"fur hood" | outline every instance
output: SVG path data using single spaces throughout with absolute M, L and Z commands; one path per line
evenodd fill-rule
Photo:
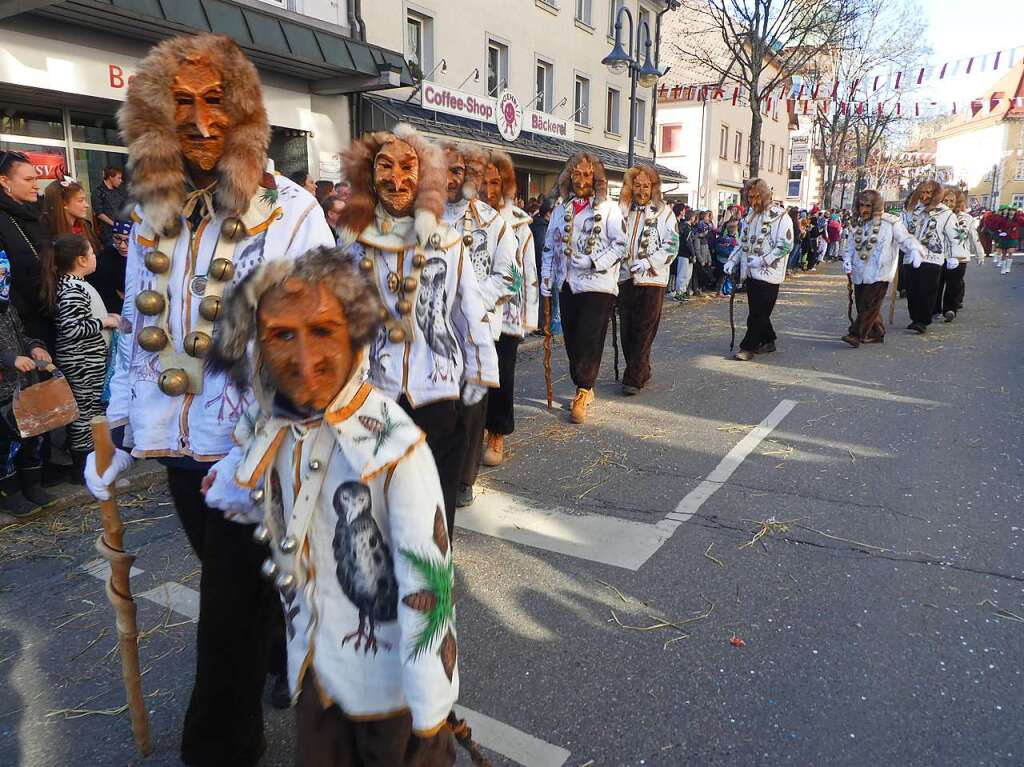
M 582 151 L 571 155 L 558 179 L 558 186 L 563 201 L 567 201 L 573 198 L 574 194 L 572 188 L 571 173 L 575 166 L 585 158 L 593 164 L 594 171 L 593 185 L 594 189 L 595 205 L 603 202 L 607 196 L 607 179 L 603 164 L 595 155 Z
M 438 228 L 446 201 L 447 172 L 444 157 L 440 148 L 428 140 L 408 124 L 399 123 L 393 133 L 379 132 L 368 134 L 352 142 L 342 155 L 343 174 L 351 186 L 351 197 L 339 217 L 339 228 L 342 232 L 342 243 L 354 242 L 363 231 L 373 223 L 377 202 L 373 179 L 374 158 L 385 144 L 395 139 L 408 143 L 417 154 L 419 161 L 419 180 L 414 210 L 417 237 L 421 245 L 425 245 Z
M 652 165 L 640 163 L 629 169 L 625 173 L 622 187 L 620 192 L 619 201 L 620 206 L 627 211 L 631 208 L 633 195 L 632 185 L 637 176 L 643 173 L 649 178 L 652 188 L 651 203 L 660 208 L 662 204 L 661 184 L 660 175 Z
M 517 185 L 514 166 L 510 156 L 502 150 L 492 149 L 489 153 L 489 162 L 497 168 L 502 181 L 502 211 L 513 207 L 517 191 Z
M 218 181 L 215 191 L 215 204 L 219 213 L 236 217 L 244 214 L 265 170 L 270 131 L 257 70 L 238 46 L 227 36 L 204 34 L 171 38 L 156 45 L 140 63 L 118 115 L 120 131 L 127 145 L 131 195 L 137 200 L 155 232 L 162 232 L 180 215 L 186 194 L 186 173 L 176 132 L 174 101 L 171 88 L 178 66 L 188 58 L 206 56 L 222 74 L 224 87 L 225 108 L 232 122 L 226 137 L 223 154 L 216 167 Z

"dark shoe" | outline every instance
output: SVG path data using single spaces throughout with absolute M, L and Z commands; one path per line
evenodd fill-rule
M 943 315 L 945 322 L 949 323 L 954 321 L 956 317 L 956 312 L 951 310 L 947 310 Z
M 460 485 L 459 489 L 457 493 L 456 504 L 457 509 L 471 506 L 475 499 L 473 487 L 472 485 Z
M 877 336 L 873 337 L 864 338 L 861 343 L 867 344 L 880 343 L 884 343 L 884 336 Z
M 776 351 L 776 347 L 774 341 L 770 341 L 762 344 L 755 349 L 755 354 L 762 354 L 771 353 Z
M 908 329 L 912 330 L 918 334 L 922 334 L 926 333 L 926 328 L 923 324 L 915 322 L 908 326 Z
M 742 349 L 735 353 L 734 358 L 739 361 L 748 361 L 752 359 L 755 353 L 749 350 L 744 350 Z
M 84 485 L 84 480 L 83 475 L 88 452 L 72 450 L 70 453 L 72 460 L 72 465 L 69 470 L 66 480 L 69 484 L 76 485 Z
M 38 467 L 31 469 L 22 469 L 17 472 L 21 483 L 22 493 L 26 499 L 40 507 L 45 507 L 51 505 L 58 499 L 46 491 L 41 485 L 42 471 L 42 467 Z
M 43 463 L 42 470 L 41 485 L 44 487 L 52 487 L 67 481 L 68 474 L 71 469 L 69 465 L 54 463 Z
M 858 348 L 861 342 L 859 339 L 852 335 L 846 335 L 841 338 L 841 340 L 849 345 L 854 348 Z
M 635 396 L 640 394 L 641 388 L 625 384 L 623 384 L 622 389 L 623 395 L 628 396 Z
M 0 480 L 0 512 L 5 512 L 15 517 L 26 517 L 39 510 L 40 506 L 26 499 L 22 493 L 20 481 L 17 474 L 13 474 Z
M 287 674 L 280 674 L 275 677 L 270 694 L 270 702 L 273 708 L 281 710 L 286 710 L 291 708 L 292 703 Z

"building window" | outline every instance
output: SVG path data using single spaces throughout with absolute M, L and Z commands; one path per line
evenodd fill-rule
M 634 141 L 641 142 L 645 142 L 646 130 L 646 104 L 645 100 L 639 98 L 636 100 L 634 132 Z
M 788 175 L 788 180 L 787 197 L 793 198 L 800 196 L 800 192 L 802 175 L 802 171 L 790 171 Z
M 638 14 L 637 29 L 641 27 L 643 22 L 646 22 L 653 42 L 654 32 L 654 26 L 652 22 L 650 10 L 641 7 Z
M 769 159 L 768 168 L 769 172 L 775 171 L 775 146 L 773 143 L 769 148 Z
M 681 143 L 682 125 L 663 125 L 661 129 L 661 146 L 660 151 L 664 154 L 675 154 L 681 152 Z
M 590 125 L 589 107 L 590 85 L 589 79 L 580 75 L 576 75 L 575 79 L 574 98 L 574 107 L 575 121 L 577 125 L 586 126 Z
M 1017 163 L 1016 173 L 1015 180 L 1020 181 L 1024 180 L 1024 160 L 1019 160 Z
M 607 88 L 606 111 L 606 126 L 605 130 L 609 133 L 618 135 L 620 132 L 620 90 L 613 88 Z
M 493 39 L 488 39 L 487 54 L 487 80 L 488 94 L 493 97 L 497 96 L 498 92 L 507 87 L 509 51 L 508 46 Z
M 741 163 L 742 149 L 742 140 L 743 134 L 737 131 L 735 134 L 734 143 L 734 162 Z
M 719 155 L 723 159 L 728 159 L 729 137 L 729 130 L 727 126 L 724 125 L 720 127 L 720 146 Z
M 615 31 L 615 25 L 618 12 L 621 7 L 625 4 L 625 0 L 610 0 L 609 5 L 609 13 L 608 36 L 614 39 Z M 624 22 L 623 34 L 628 36 L 629 30 L 629 26 L 628 22 Z M 621 42 L 628 48 L 628 40 L 625 39 Z
M 1011 205 L 1017 208 L 1024 208 L 1024 194 L 1020 193 L 1012 195 L 1011 201 Z
M 783 147 L 779 147 L 779 157 L 778 168 L 780 173 L 784 173 L 786 169 L 784 162 L 784 153 L 785 151 Z
M 535 105 L 531 107 L 546 113 L 550 112 L 552 108 L 553 92 L 553 65 L 549 62 L 537 58 L 536 66 L 535 81 L 536 92 Z
M 759 149 L 758 172 L 764 167 L 765 149 L 765 144 L 764 140 L 760 140 Z
M 575 7 L 575 19 L 589 26 L 592 25 L 592 0 L 576 0 Z
M 430 73 L 433 68 L 433 20 L 429 17 L 413 11 L 409 11 L 407 17 L 406 57 L 408 62 L 417 67 L 424 76 Z

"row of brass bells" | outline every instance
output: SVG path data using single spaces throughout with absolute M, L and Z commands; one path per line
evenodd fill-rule
M 470 246 L 473 242 L 473 238 L 471 234 L 465 234 L 463 237 L 463 244 L 466 246 Z
M 158 250 L 152 250 L 145 255 L 144 260 L 145 265 L 148 270 L 156 274 L 162 274 L 167 272 L 170 267 L 170 257 L 165 253 Z
M 168 396 L 180 396 L 184 394 L 188 391 L 190 381 L 188 375 L 183 369 L 177 368 L 172 368 L 161 372 L 158 381 L 158 386 L 163 393 Z
M 234 277 L 235 271 L 235 266 L 229 259 L 223 258 L 216 258 L 211 261 L 208 270 L 208 276 L 213 279 L 224 282 L 229 281 Z
M 212 344 L 212 340 L 210 335 L 201 331 L 193 331 L 186 335 L 183 345 L 184 350 L 188 355 L 198 358 L 204 358 L 209 351 Z
M 141 329 L 138 335 L 138 342 L 141 348 L 148 352 L 159 352 L 168 344 L 168 337 L 164 330 L 156 326 L 148 326 Z
M 239 218 L 235 217 L 228 217 L 223 222 L 221 226 L 221 236 L 226 240 L 230 242 L 237 242 L 247 235 L 247 230 Z
M 413 267 L 417 269 L 421 269 L 425 266 L 427 259 L 423 254 L 418 253 L 414 255 L 412 261 Z
M 217 296 L 206 296 L 201 301 L 199 307 L 199 314 L 205 319 L 212 322 L 219 318 L 221 311 L 221 299 Z
M 388 335 L 389 340 L 394 343 L 400 343 L 404 342 L 406 338 L 406 334 L 403 328 L 399 327 L 395 327 L 389 330 Z
M 155 316 L 162 313 L 166 305 L 166 301 L 163 295 L 153 290 L 144 290 L 137 295 L 135 301 L 136 306 L 140 313 L 147 316 Z

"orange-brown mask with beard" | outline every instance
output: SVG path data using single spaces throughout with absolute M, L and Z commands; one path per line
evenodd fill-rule
M 407 143 L 397 138 L 385 143 L 374 159 L 374 188 L 378 199 L 385 210 L 393 216 L 400 217 L 411 215 L 415 203 L 419 180 L 419 160 L 414 149 Z
M 257 314 L 259 338 L 263 362 L 277 390 L 299 409 L 323 411 L 331 404 L 350 376 L 354 360 L 354 356 L 348 322 L 338 297 L 322 284 L 317 285 L 292 277 L 265 293 L 260 302 Z
M 862 201 L 858 203 L 858 212 L 861 223 L 869 220 L 873 217 L 874 207 L 870 201 Z
M 205 172 L 213 171 L 223 154 L 226 134 L 231 129 L 231 120 L 224 106 L 224 91 L 221 74 L 206 56 L 192 56 L 182 62 L 176 74 L 171 87 L 175 105 L 176 130 L 181 150 L 188 165 Z
M 570 176 L 574 194 L 578 197 L 590 197 L 594 192 L 594 166 L 590 160 L 586 158 L 582 158 L 575 166 L 570 173 Z
M 649 176 L 643 172 L 637 173 L 632 183 L 632 194 L 633 200 L 637 205 L 646 206 L 650 203 L 653 191 L 653 185 Z
M 467 175 L 467 165 L 462 154 L 447 147 L 444 152 L 447 166 L 447 202 L 456 204 L 463 196 L 463 188 L 465 184 Z
M 502 199 L 502 178 L 496 166 L 492 164 L 488 164 L 484 170 L 481 188 L 481 195 L 486 203 L 497 210 L 501 207 Z

